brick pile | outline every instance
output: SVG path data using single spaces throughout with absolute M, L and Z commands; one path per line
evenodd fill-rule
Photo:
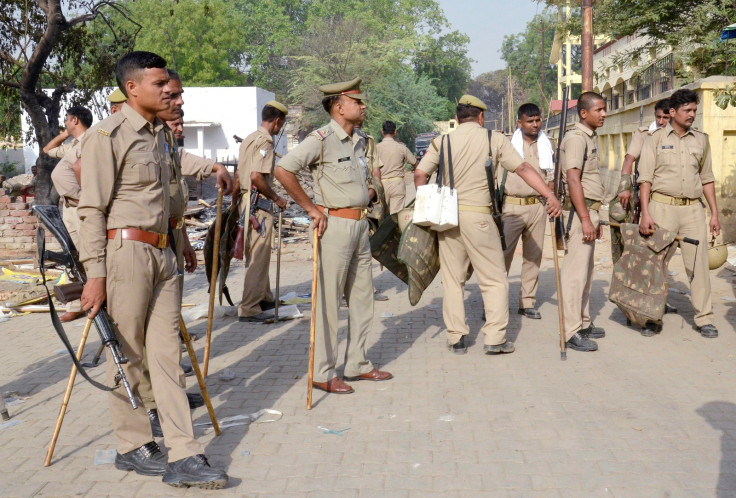
M 37 253 L 36 234 L 39 223 L 37 218 L 31 210 L 30 203 L 22 202 L 20 197 L 10 196 L 6 189 L 0 188 L 0 257 L 6 258 L 32 255 Z M 59 246 L 53 241 L 53 237 L 47 232 L 46 236 L 49 248 L 58 250 Z

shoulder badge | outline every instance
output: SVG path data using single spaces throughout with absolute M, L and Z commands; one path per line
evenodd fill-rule
M 96 131 L 101 135 L 106 136 L 110 136 L 110 132 L 101 128 L 100 128 Z
M 106 118 L 96 125 L 98 134 L 109 137 L 113 131 L 119 127 L 126 118 L 121 111 Z
M 331 126 L 327 125 L 314 131 L 310 134 L 316 137 L 321 141 L 323 141 L 329 136 L 333 133 Z

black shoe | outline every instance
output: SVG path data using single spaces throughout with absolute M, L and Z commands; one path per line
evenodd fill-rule
M 200 394 L 196 393 L 187 393 L 187 396 L 190 409 L 195 409 L 205 405 L 204 400 Z
M 598 349 L 597 343 L 594 341 L 585 337 L 579 332 L 577 332 L 567 341 L 566 346 L 571 349 L 578 351 L 590 352 L 595 351 Z
M 708 324 L 701 327 L 698 327 L 698 331 L 702 337 L 707 338 L 718 338 L 718 330 L 713 324 Z
M 158 445 L 153 441 L 144 445 L 137 449 L 124 454 L 116 453 L 114 465 L 118 470 L 130 471 L 132 470 L 141 475 L 152 476 L 165 474 L 167 467 L 167 458 L 161 451 Z
M 218 469 L 212 468 L 204 455 L 200 454 L 182 459 L 168 464 L 162 480 L 163 482 L 175 487 L 198 487 L 204 489 L 222 489 L 227 483 L 228 477 L 225 471 Z
M 467 348 L 464 342 L 464 336 L 461 336 L 460 340 L 458 342 L 454 344 L 449 344 L 448 342 L 448 350 L 456 354 L 464 354 L 467 352 Z
M 533 308 L 519 308 L 518 310 L 518 314 L 520 314 L 526 317 L 533 319 L 541 319 L 541 313 L 537 310 Z
M 158 414 L 157 409 L 152 409 L 147 411 L 149 418 L 153 437 L 163 437 L 163 434 Z
M 186 377 L 189 377 L 194 375 L 194 371 L 193 367 L 189 364 L 182 362 L 180 365 Z
M 484 348 L 485 354 L 491 355 L 500 354 L 504 354 L 513 353 L 515 350 L 514 343 L 508 340 L 503 343 L 498 345 L 485 345 Z
M 275 308 L 275 301 L 261 301 L 260 300 L 259 305 L 262 311 L 266 311 Z
M 671 305 L 667 303 L 665 303 L 665 314 L 672 313 L 677 313 L 677 311 L 678 311 L 676 307 Z
M 661 332 L 663 327 L 662 324 L 652 323 L 654 322 L 648 322 L 645 327 L 641 329 L 641 335 L 645 337 L 651 337 Z
M 601 328 L 595 327 L 592 323 L 588 327 L 579 331 L 582 336 L 589 339 L 597 339 L 605 337 L 605 330 Z

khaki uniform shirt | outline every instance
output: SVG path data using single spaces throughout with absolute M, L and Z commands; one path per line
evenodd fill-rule
M 625 154 L 633 157 L 635 161 L 639 160 L 644 142 L 649 135 L 649 129 L 646 127 L 639 127 L 632 137 L 632 140 Z
M 172 170 L 170 157 L 167 153 L 163 122 L 157 118 L 151 124 L 126 103 L 119 112 L 107 118 L 88 130 L 82 143 L 82 162 L 81 173 L 83 188 L 78 209 L 80 221 L 80 257 L 89 278 L 106 277 L 106 230 L 130 227 L 163 234 L 168 233 L 168 222 L 170 197 L 168 187 Z
M 451 134 L 439 136 L 434 139 L 417 168 L 430 176 L 437 170 L 439 164 L 441 141 L 445 139 L 445 164 L 443 176 L 443 185 L 449 185 L 449 177 L 447 157 L 448 138 L 451 142 L 454 182 L 458 197 L 458 203 L 463 205 L 478 206 L 491 206 L 491 198 L 485 169 L 485 165 L 489 155 L 489 142 L 487 130 L 475 122 L 466 122 L 461 124 Z M 492 132 L 490 147 L 494 169 L 504 168 L 512 173 L 524 161 L 507 138 L 502 133 Z
M 315 181 L 315 204 L 331 208 L 366 208 L 370 202 L 369 189 L 371 185 L 367 162 L 365 158 L 365 139 L 355 131 L 351 138 L 336 121 L 331 120 L 329 124 L 310 134 L 294 149 L 277 163 L 281 167 L 295 174 L 303 167 L 309 167 Z
M 60 159 L 64 157 L 67 153 L 81 141 L 82 136 L 77 138 L 73 138 L 63 143 L 57 147 L 50 149 L 47 154 L 51 157 Z
M 81 188 L 72 167 L 79 158 L 81 153 L 81 141 L 84 136 L 84 133 L 74 140 L 73 145 L 57 164 L 51 174 L 51 178 L 54 186 L 58 194 L 65 199 L 65 202 L 72 206 L 76 206 L 81 194 Z
M 165 128 L 166 146 L 172 168 L 169 184 L 170 204 L 170 211 L 169 216 L 179 218 L 183 217 L 187 207 L 189 196 L 189 188 L 183 176 L 192 176 L 199 180 L 210 176 L 215 162 L 209 159 L 199 157 L 181 150 L 176 143 L 176 139 L 172 131 L 167 127 Z
M 703 195 L 703 185 L 714 182 L 715 178 L 712 171 L 712 162 L 708 136 L 704 133 L 691 129 L 682 137 L 669 124 L 653 133 L 645 141 L 639 163 L 639 174 L 638 183 L 648 182 L 652 185 L 651 190 L 662 194 L 680 198 L 698 199 Z
M 527 197 L 540 195 L 519 176 L 515 173 L 507 173 L 504 188 L 504 194 L 516 197 Z M 523 140 L 523 161 L 527 162 L 532 165 L 535 171 L 539 174 L 541 178 L 546 179 L 546 173 L 541 171 L 537 144 L 536 140 L 530 144 Z M 497 169 L 497 186 L 502 182 L 505 170 Z
M 567 186 L 566 171 L 575 168 L 582 170 L 582 174 L 581 182 L 585 199 L 596 201 L 603 201 L 605 190 L 599 170 L 599 159 L 596 133 L 592 130 L 578 122 L 573 130 L 565 134 L 560 147 L 560 164 L 562 169 L 564 182 Z M 587 158 L 583 169 L 583 162 L 587 148 Z
M 248 196 L 251 189 L 251 173 L 256 172 L 263 174 L 268 185 L 273 189 L 274 179 L 275 152 L 273 138 L 271 134 L 263 127 L 259 126 L 257 130 L 246 137 L 241 144 L 239 150 L 238 171 L 241 193 Z
M 382 163 L 381 172 L 381 178 L 385 180 L 391 178 L 404 176 L 404 163 L 414 164 L 417 162 L 414 156 L 404 144 L 396 141 L 393 137 L 385 136 L 381 142 L 376 145 L 377 152 Z

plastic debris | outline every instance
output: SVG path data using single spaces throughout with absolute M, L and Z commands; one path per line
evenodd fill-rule
M 311 303 L 311 293 L 299 294 L 293 291 L 292 291 L 280 297 L 280 304 L 307 304 Z
M 306 217 L 295 217 L 290 220 L 295 224 L 298 225 L 302 225 L 306 226 L 310 225 L 311 222 L 310 218 Z
M 224 368 L 226 369 L 220 371 L 218 374 L 219 379 L 223 381 L 229 381 L 234 380 L 236 376 L 234 371 L 228 368 Z
M 223 418 L 218 420 L 218 424 L 221 429 L 242 425 L 248 425 L 257 421 L 264 423 L 274 422 L 280 420 L 283 415 L 280 411 L 272 409 L 262 409 L 253 413 L 245 415 L 239 415 Z M 192 424 L 195 426 L 202 426 L 211 427 L 213 424 L 209 421 Z M 273 417 L 267 417 L 263 420 L 259 420 L 265 414 L 273 415 Z
M 345 432 L 351 429 L 350 427 L 344 429 L 336 430 L 332 430 L 326 427 L 322 426 L 318 426 L 318 429 L 322 430 L 324 435 L 325 434 L 329 434 L 336 435 L 342 437 L 344 432 Z
M 113 450 L 96 450 L 94 457 L 94 465 L 102 465 L 111 464 L 115 462 L 116 450 L 112 449 Z
M 290 304 L 291 305 L 279 306 L 279 321 L 291 320 L 292 319 L 301 318 L 304 316 L 299 310 L 296 305 Z M 275 309 L 271 309 L 261 312 L 268 317 L 264 321 L 264 323 L 273 323 L 275 319 Z
M 192 249 L 196 251 L 200 251 L 204 249 L 205 240 L 198 240 L 191 243 Z
M 193 321 L 199 319 L 208 317 L 208 304 L 201 304 L 203 305 L 196 306 L 183 313 L 185 321 Z M 213 318 L 218 319 L 227 316 L 237 316 L 237 306 L 219 306 L 215 305 L 213 312 Z
M 383 318 L 389 318 L 394 316 L 392 312 L 385 312 L 381 314 L 382 319 Z
M 241 456 L 249 456 L 250 454 L 251 453 L 247 450 L 245 450 L 241 452 Z

